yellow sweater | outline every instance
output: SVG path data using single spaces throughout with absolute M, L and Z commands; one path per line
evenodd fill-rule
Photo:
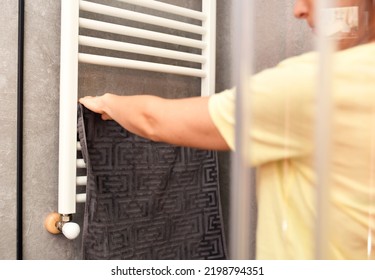
M 312 52 L 303 55 L 287 59 L 275 67 L 261 72 L 251 77 L 251 113 L 252 121 L 249 138 L 251 148 L 247 152 L 253 166 L 257 167 L 257 191 L 258 213 L 256 259 L 313 259 L 315 255 L 316 179 L 314 166 L 315 90 L 318 53 Z M 335 53 L 333 66 L 332 119 L 328 120 L 331 129 L 330 180 L 328 187 L 331 194 L 328 214 L 327 237 L 329 242 L 327 259 L 375 259 L 375 44 L 366 44 Z M 230 147 L 234 150 L 234 112 L 235 90 L 231 89 L 215 95 L 210 98 L 209 104 L 210 116 Z

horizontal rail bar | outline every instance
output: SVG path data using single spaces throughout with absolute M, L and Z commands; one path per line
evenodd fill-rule
M 77 142 L 76 149 L 79 151 L 83 150 L 82 149 L 80 142 Z
M 81 186 L 86 186 L 87 182 L 87 176 L 77 176 L 76 179 L 76 185 Z
M 83 53 L 79 53 L 79 62 L 98 65 L 107 66 L 126 68 L 142 70 L 160 72 L 172 74 L 191 76 L 205 78 L 206 74 L 203 70 L 199 69 L 192 68 L 172 65 L 141 61 L 110 57 L 95 55 Z
M 153 56 L 186 61 L 198 63 L 205 63 L 206 59 L 200 55 L 183 52 L 165 49 L 147 46 L 116 41 L 92 37 L 84 36 L 80 35 L 79 38 L 79 44 L 81 45 L 99 48 L 133 53 Z
M 131 27 L 110 23 L 89 19 L 83 18 L 79 18 L 79 24 L 81 28 L 83 28 L 122 35 L 127 36 L 150 40 L 173 44 L 200 49 L 206 49 L 206 45 L 203 41 L 163 33 Z
M 84 160 L 85 159 L 78 159 L 77 158 L 76 163 L 77 168 L 86 168 L 86 164 Z
M 76 202 L 79 203 L 85 203 L 86 201 L 86 194 L 84 193 L 80 194 L 76 194 Z
M 203 27 L 196 25 L 178 21 L 163 18 L 146 14 L 136 12 L 123 9 L 90 2 L 80 0 L 80 10 L 120 18 L 154 25 L 192 33 L 203 35 L 205 34 L 205 30 Z
M 136 5 L 160 11 L 166 12 L 171 14 L 183 16 L 203 21 L 207 18 L 206 17 L 202 12 L 169 4 L 158 1 L 140 0 L 116 0 L 118 1 Z

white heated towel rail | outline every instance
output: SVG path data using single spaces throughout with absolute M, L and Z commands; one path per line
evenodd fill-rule
M 181 20 L 140 12 L 84 0 L 61 0 L 61 53 L 60 76 L 60 105 L 58 203 L 58 212 L 49 214 L 45 222 L 47 230 L 52 233 L 62 233 L 71 240 L 77 237 L 80 230 L 78 224 L 72 222 L 72 215 L 76 213 L 76 203 L 85 201 L 85 194 L 77 194 L 76 185 L 86 185 L 87 178 L 83 176 L 77 176 L 77 168 L 86 168 L 82 159 L 77 159 L 77 152 L 80 148 L 77 142 L 78 67 L 79 63 L 86 63 L 114 67 L 128 68 L 149 71 L 153 71 L 201 78 L 201 96 L 214 94 L 215 88 L 216 0 L 202 0 L 202 10 L 199 11 L 154 0 L 117 0 L 117 1 L 138 6 L 171 15 Z M 80 28 L 150 40 L 165 43 L 175 44 L 198 50 L 192 53 L 136 44 L 81 35 Z M 179 66 L 148 61 L 129 59 L 79 52 L 79 46 L 84 46 L 117 51 L 191 62 L 200 67 Z M 186 32 L 194 36 L 187 36 L 171 34 L 160 32 L 81 17 L 81 11 L 148 24 L 165 28 L 177 30 L 181 33 Z M 191 19 L 201 24 L 191 24 Z M 201 39 L 192 39 L 197 37 Z

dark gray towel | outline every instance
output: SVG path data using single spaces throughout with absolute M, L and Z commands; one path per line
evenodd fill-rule
M 78 109 L 78 128 L 83 156 L 86 162 L 88 179 L 86 191 L 87 197 L 85 208 L 83 231 L 83 259 L 147 259 L 151 260 L 166 259 L 226 259 L 226 253 L 219 192 L 217 157 L 216 152 L 175 146 L 163 143 L 156 143 L 137 136 L 129 132 L 113 121 L 102 121 L 101 117 L 80 105 Z

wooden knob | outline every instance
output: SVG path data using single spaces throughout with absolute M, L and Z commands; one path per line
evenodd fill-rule
M 45 220 L 44 225 L 48 232 L 52 233 L 53 234 L 57 234 L 61 233 L 57 226 L 57 222 L 61 221 L 60 220 L 60 214 L 56 212 L 52 212 L 47 216 Z

